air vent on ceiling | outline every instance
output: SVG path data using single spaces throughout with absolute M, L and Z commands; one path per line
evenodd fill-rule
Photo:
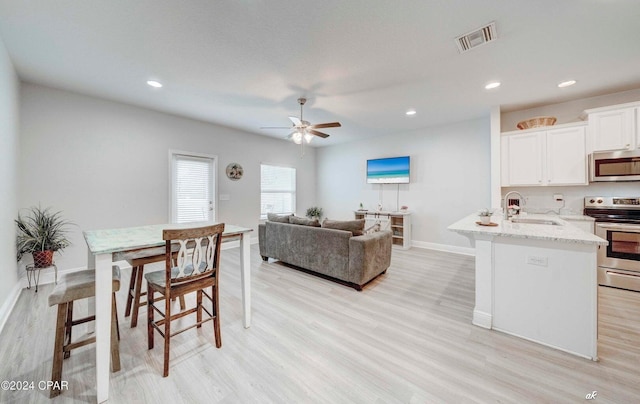
M 455 39 L 456 44 L 460 53 L 466 52 L 467 51 L 478 46 L 485 44 L 494 40 L 497 38 L 497 33 L 495 28 L 495 24 L 496 23 L 492 22 L 487 25 L 459 37 Z

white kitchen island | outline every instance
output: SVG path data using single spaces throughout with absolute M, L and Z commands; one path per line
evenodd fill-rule
M 519 223 L 503 220 L 501 216 L 493 216 L 492 220 L 497 226 L 482 226 L 475 223 L 480 219 L 475 213 L 451 225 L 448 229 L 468 237 L 475 246 L 476 271 L 475 306 L 473 314 L 474 325 L 507 333 L 593 360 L 597 360 L 597 251 L 600 245 L 606 245 L 607 241 L 581 229 L 556 216 L 528 215 L 522 219 L 542 219 L 556 224 L 541 224 Z

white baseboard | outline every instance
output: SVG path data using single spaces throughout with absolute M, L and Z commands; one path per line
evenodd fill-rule
M 416 241 L 412 241 L 412 247 L 441 251 L 472 256 L 475 256 L 475 248 L 463 247 L 441 244 L 428 242 Z
M 473 312 L 472 324 L 473 324 L 480 327 L 488 329 L 492 329 L 492 314 L 483 312 L 475 310 Z
M 3 328 L 7 321 L 12 311 L 16 304 L 22 290 L 23 289 L 20 282 L 17 282 L 12 289 L 6 299 L 4 303 L 0 309 L 0 332 L 2 332 Z
M 597 342 L 593 348 L 593 354 L 585 354 L 544 342 L 512 332 L 508 331 L 498 328 L 493 328 L 493 330 L 501 332 L 510 335 L 542 345 L 548 347 L 555 349 L 593 361 L 598 361 L 597 350 Z

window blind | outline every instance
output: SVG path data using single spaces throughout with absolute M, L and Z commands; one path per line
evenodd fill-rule
M 266 218 L 267 213 L 288 214 L 295 212 L 296 204 L 296 169 L 294 168 L 261 164 L 261 218 Z
M 198 221 L 212 221 L 214 217 L 213 178 L 213 159 L 208 158 L 184 155 L 174 155 L 174 188 L 175 212 L 174 216 L 177 223 L 182 223 Z

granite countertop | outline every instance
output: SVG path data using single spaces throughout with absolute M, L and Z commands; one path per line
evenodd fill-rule
M 565 220 L 572 221 L 587 221 L 594 222 L 595 220 L 594 218 L 589 216 L 578 214 L 572 214 L 564 215 L 562 214 L 558 216 L 558 217 Z
M 449 226 L 449 230 L 464 234 L 480 234 L 494 236 L 546 240 L 556 241 L 570 243 L 608 245 L 607 241 L 595 235 L 585 231 L 573 225 L 559 216 L 553 215 L 531 214 L 523 215 L 522 218 L 549 220 L 559 223 L 559 225 L 538 224 L 524 223 L 514 223 L 510 221 L 505 221 L 501 215 L 493 215 L 490 220 L 498 226 L 482 226 L 475 223 L 479 221 L 478 215 L 474 213 Z M 571 215 L 571 219 L 576 220 L 593 220 L 589 216 Z

